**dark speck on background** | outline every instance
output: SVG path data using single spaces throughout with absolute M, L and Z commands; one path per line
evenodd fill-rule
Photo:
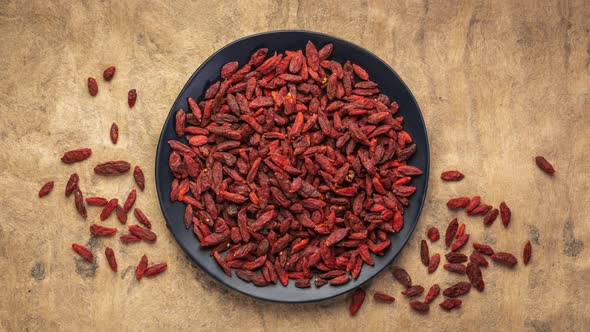
M 583 248 L 583 242 L 575 238 L 574 234 L 574 230 L 575 226 L 573 221 L 569 216 L 564 225 L 563 230 L 564 255 L 571 257 L 575 257 L 579 255 L 579 254 Z
M 526 320 L 525 322 L 525 326 L 530 328 L 533 330 L 531 331 L 540 332 L 550 332 L 552 331 L 551 326 L 550 326 L 548 321 L 540 320 Z
M 37 262 L 31 269 L 31 275 L 35 280 L 40 281 L 44 279 L 45 279 L 45 271 L 44 264 L 40 262 Z
M 539 230 L 537 227 L 533 225 L 529 225 L 529 234 L 531 242 L 536 245 L 540 245 L 540 235 Z

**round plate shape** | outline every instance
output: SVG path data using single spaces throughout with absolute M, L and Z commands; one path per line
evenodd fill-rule
M 224 285 L 247 295 L 260 299 L 279 302 L 298 303 L 324 300 L 347 292 L 362 285 L 390 264 L 406 243 L 417 224 L 425 199 L 429 174 L 429 145 L 425 124 L 417 102 L 408 88 L 391 67 L 367 50 L 350 42 L 329 35 L 307 31 L 290 31 L 267 32 L 242 38 L 227 45 L 208 58 L 191 76 L 174 103 L 163 126 L 157 149 L 155 167 L 156 183 L 160 207 L 170 230 L 180 246 L 196 264 Z M 312 284 L 311 288 L 304 289 L 296 288 L 292 279 L 286 288 L 280 284 L 258 287 L 251 283 L 244 282 L 234 274 L 232 278 L 227 277 L 210 254 L 210 248 L 201 248 L 192 229 L 186 230 L 183 221 L 185 204 L 181 202 L 171 202 L 169 196 L 173 176 L 168 167 L 168 161 L 171 150 L 166 141 L 177 138 L 174 129 L 174 114 L 179 109 L 190 110 L 187 100 L 189 96 L 198 101 L 202 100 L 206 88 L 212 83 L 220 79 L 220 69 L 225 63 L 238 60 L 241 66 L 248 62 L 250 55 L 256 50 L 263 47 L 269 48 L 269 54 L 288 50 L 304 50 L 309 39 L 319 48 L 328 43 L 333 43 L 334 47 L 331 58 L 342 63 L 348 60 L 361 66 L 369 73 L 371 80 L 379 84 L 382 93 L 398 103 L 400 107 L 396 116 L 404 116 L 404 128 L 412 137 L 417 147 L 415 155 L 409 160 L 407 164 L 420 168 L 425 173 L 413 179 L 411 184 L 417 187 L 416 192 L 409 198 L 410 204 L 405 208 L 404 225 L 401 231 L 390 236 L 391 246 L 385 251 L 383 256 L 375 256 L 375 266 L 364 265 L 358 278 L 340 286 L 325 285 L 319 289 Z

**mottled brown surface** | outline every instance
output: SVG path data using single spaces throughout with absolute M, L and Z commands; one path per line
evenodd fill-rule
M 0 1 L 0 215 L 0 330 L 193 330 L 226 331 L 238 328 L 269 331 L 284 330 L 453 330 L 582 331 L 590 325 L 590 262 L 588 258 L 590 201 L 590 4 L 586 1 L 404 1 L 323 2 L 319 1 L 241 1 L 235 4 L 212 1 L 4 1 Z M 493 265 L 484 270 L 485 293 L 470 292 L 461 309 L 448 314 L 433 306 L 427 317 L 412 313 L 388 271 L 380 274 L 368 288 L 396 295 L 394 305 L 376 304 L 370 297 L 355 318 L 347 314 L 347 296 L 316 304 L 284 305 L 261 302 L 227 290 L 190 263 L 166 229 L 157 203 L 153 170 L 156 141 L 169 108 L 188 77 L 205 58 L 230 41 L 256 32 L 295 28 L 325 32 L 365 46 L 394 67 L 413 91 L 423 111 L 430 134 L 432 169 L 426 206 L 414 235 L 394 264 L 406 267 L 415 281 L 427 287 L 436 281 L 444 288 L 457 279 L 441 269 L 429 276 L 419 261 L 419 244 L 430 224 L 443 228 L 453 215 L 443 204 L 452 196 L 478 193 L 495 206 L 504 200 L 513 208 L 513 222 L 507 231 L 498 222 L 485 231 L 479 220 L 457 214 L 473 238 L 519 254 L 527 238 L 533 242 L 533 258 L 528 268 L 520 264 L 513 270 Z M 90 240 L 88 224 L 98 219 L 99 209 L 89 207 L 89 221 L 83 221 L 75 212 L 72 199 L 65 199 L 62 191 L 71 172 L 79 172 L 83 194 L 124 198 L 133 185 L 132 177 L 103 178 L 91 173 L 94 163 L 120 157 L 143 166 L 149 187 L 138 195 L 137 203 L 152 220 L 159 239 L 155 245 L 141 243 L 123 247 L 116 239 Z M 169 270 L 158 278 L 137 282 L 133 277 L 134 267 L 145 251 L 152 261 L 169 261 Z M 98 76 L 111 63 L 119 68 L 111 83 L 99 79 L 99 96 L 90 98 L 85 87 L 86 76 Z M 94 151 L 90 161 L 68 166 L 58 160 L 65 149 L 89 146 Z M 69 247 L 72 242 L 88 243 L 99 258 L 96 267 L 81 262 Z M 558 170 L 553 178 L 536 169 L 532 157 L 542 153 Z M 460 183 L 443 183 L 437 178 L 441 171 L 454 168 L 462 170 L 467 177 Z M 113 246 L 119 260 L 119 274 L 110 272 L 103 254 L 105 245 Z M 50 179 L 57 181 L 54 192 L 41 200 L 35 197 L 41 184 Z M 130 111 L 125 104 L 128 88 L 138 88 L 138 104 Z M 113 120 L 120 125 L 119 143 L 113 147 L 107 134 Z M 440 241 L 430 251 L 444 253 Z M 104 225 L 119 225 L 113 216 Z

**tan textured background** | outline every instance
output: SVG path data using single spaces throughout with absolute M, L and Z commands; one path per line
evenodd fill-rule
M 590 325 L 590 261 L 588 257 L 590 201 L 590 3 L 586 1 L 362 1 L 358 2 L 286 1 L 241 1 L 235 4 L 212 1 L 1 1 L 0 11 L 0 331 L 43 330 L 220 330 L 243 329 L 274 331 L 279 330 L 470 330 L 581 331 Z M 527 238 L 533 242 L 533 260 L 527 268 L 520 264 L 513 270 L 492 266 L 484 270 L 486 292 L 471 292 L 464 300 L 464 307 L 449 314 L 434 306 L 426 317 L 411 312 L 389 272 L 382 272 L 369 287 L 396 295 L 394 305 L 375 304 L 369 297 L 356 318 L 347 314 L 347 296 L 317 304 L 283 305 L 257 301 L 226 289 L 191 264 L 166 229 L 157 202 L 153 171 L 156 142 L 164 119 L 178 92 L 197 66 L 214 51 L 237 38 L 258 32 L 299 27 L 328 33 L 365 46 L 395 68 L 414 93 L 424 113 L 430 137 L 432 174 L 426 205 L 415 234 L 395 263 L 408 269 L 415 281 L 427 286 L 436 281 L 444 288 L 456 279 L 441 269 L 429 276 L 419 262 L 417 246 L 429 224 L 443 228 L 454 215 L 443 205 L 450 196 L 479 194 L 495 206 L 504 199 L 513 209 L 513 222 L 507 231 L 498 222 L 485 231 L 478 220 L 459 214 L 472 238 L 518 254 Z M 99 208 L 89 208 L 90 218 L 84 222 L 62 192 L 70 172 L 79 172 L 84 194 L 124 198 L 133 185 L 131 176 L 104 179 L 93 175 L 92 168 L 98 161 L 122 157 L 145 168 L 148 186 L 136 202 L 154 222 L 159 238 L 156 246 L 143 243 L 122 247 L 116 238 L 91 241 L 87 229 L 90 222 L 98 219 Z M 169 261 L 169 270 L 158 278 L 137 282 L 133 277 L 134 266 L 145 251 L 152 261 Z M 96 98 L 89 97 L 85 85 L 86 76 L 100 76 L 104 68 L 113 63 L 119 68 L 113 81 L 107 84 L 99 78 L 100 92 Z M 68 166 L 58 160 L 64 150 L 90 145 L 94 152 L 90 161 Z M 69 247 L 72 242 L 90 243 L 98 258 L 97 267 L 81 263 Z M 545 176 L 532 162 L 534 154 L 544 154 L 559 171 L 555 177 Z M 461 183 L 441 183 L 437 174 L 448 168 L 460 168 L 467 176 Z M 118 254 L 120 273 L 114 274 L 108 269 L 103 255 L 104 245 L 112 245 Z M 41 200 L 35 197 L 42 182 L 56 180 L 55 192 Z M 120 143 L 111 145 L 107 131 L 114 120 L 120 125 Z M 126 105 L 126 91 L 133 87 L 138 89 L 138 104 L 130 111 Z M 430 250 L 443 253 L 440 242 Z M 113 217 L 105 224 L 118 225 Z

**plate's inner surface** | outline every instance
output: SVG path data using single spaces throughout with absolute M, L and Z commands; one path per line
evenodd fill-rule
M 364 283 L 389 264 L 404 246 L 418 221 L 426 193 L 429 167 L 429 150 L 425 125 L 416 101 L 406 86 L 391 68 L 371 53 L 358 46 L 331 36 L 305 31 L 278 31 L 246 37 L 230 44 L 218 51 L 201 65 L 189 80 L 175 102 L 168 116 L 161 134 L 156 157 L 156 182 L 161 209 L 172 233 L 182 248 L 199 266 L 225 285 L 251 296 L 267 300 L 283 302 L 301 302 L 322 300 L 344 293 Z M 404 128 L 412 137 L 417 147 L 417 151 L 407 164 L 421 168 L 424 174 L 413 179 L 411 184 L 418 188 L 410 198 L 410 204 L 406 207 L 404 215 L 404 226 L 401 231 L 390 236 L 392 244 L 385 252 L 384 256 L 374 256 L 375 266 L 364 265 L 361 273 L 357 279 L 341 286 L 324 285 L 320 288 L 313 287 L 305 289 L 296 288 L 292 279 L 286 288 L 280 284 L 259 287 L 241 280 L 235 275 L 231 278 L 225 275 L 210 254 L 210 248 L 201 248 L 191 228 L 186 231 L 183 220 L 185 204 L 181 202 L 171 202 L 169 198 L 171 184 L 173 177 L 168 167 L 168 160 L 171 150 L 166 142 L 171 139 L 177 139 L 174 129 L 174 113 L 179 109 L 189 110 L 187 98 L 191 97 L 199 102 L 208 86 L 220 78 L 220 69 L 225 63 L 238 60 L 241 66 L 246 63 L 253 52 L 262 47 L 268 48 L 269 52 L 304 49 L 309 39 L 319 48 L 328 43 L 333 43 L 334 47 L 331 58 L 342 63 L 349 60 L 362 66 L 369 74 L 371 80 L 379 84 L 382 93 L 397 101 L 400 106 L 397 116 L 404 116 Z

